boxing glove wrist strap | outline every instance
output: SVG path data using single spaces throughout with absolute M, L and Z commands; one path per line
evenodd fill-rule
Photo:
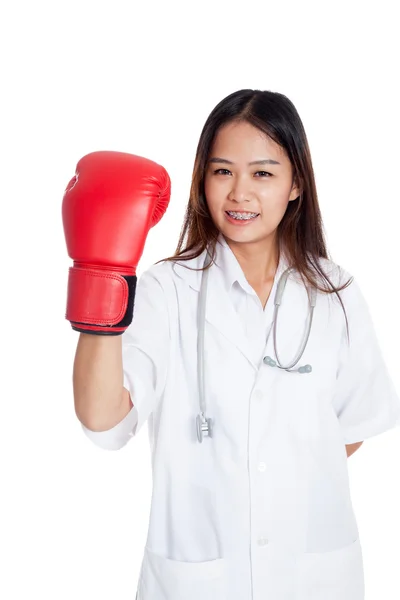
M 135 274 L 129 275 L 106 269 L 86 266 L 85 267 L 74 265 L 69 271 L 66 319 L 70 321 L 73 329 L 81 332 L 102 335 L 117 335 L 122 334 L 132 321 L 137 278 Z

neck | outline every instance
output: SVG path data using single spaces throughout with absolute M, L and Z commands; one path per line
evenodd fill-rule
M 279 248 L 276 236 L 270 236 L 263 240 L 259 240 L 254 242 L 238 242 L 230 240 L 225 237 L 226 242 L 234 254 L 239 263 L 248 282 L 252 285 L 259 287 L 269 282 L 274 279 L 279 260 Z

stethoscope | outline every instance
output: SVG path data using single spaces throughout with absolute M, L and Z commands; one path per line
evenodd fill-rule
M 295 358 L 288 365 L 283 366 L 280 361 L 277 349 L 277 337 L 276 333 L 278 312 L 282 299 L 287 280 L 293 268 L 291 266 L 282 273 L 278 283 L 274 301 L 275 308 L 272 323 L 266 339 L 266 345 L 273 330 L 273 342 L 276 361 L 269 356 L 265 356 L 263 359 L 264 364 L 271 367 L 277 367 L 288 372 L 304 374 L 312 372 L 312 366 L 307 364 L 294 369 L 304 353 L 310 334 L 313 317 L 313 313 L 316 303 L 317 292 L 315 288 L 307 289 L 309 301 L 309 308 L 307 330 L 299 350 Z M 201 287 L 200 288 L 198 310 L 198 319 L 197 364 L 199 393 L 200 414 L 196 417 L 196 425 L 198 441 L 201 443 L 204 437 L 212 437 L 213 429 L 213 420 L 206 417 L 206 406 L 204 388 L 204 341 L 205 323 L 206 301 L 209 269 L 205 269 L 202 273 Z M 203 266 L 204 268 L 207 262 L 208 252 L 207 250 Z

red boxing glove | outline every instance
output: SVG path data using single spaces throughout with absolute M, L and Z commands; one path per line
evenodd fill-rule
M 69 272 L 66 319 L 70 321 L 73 329 L 80 332 L 104 335 L 120 335 L 132 321 L 135 291 L 137 282 L 136 269 L 142 254 L 149 229 L 158 223 L 166 211 L 170 198 L 171 185 L 169 175 L 163 167 L 145 158 L 121 152 L 101 151 L 86 155 L 78 162 L 75 175 L 68 184 L 63 197 L 62 214 L 67 250 L 74 263 Z

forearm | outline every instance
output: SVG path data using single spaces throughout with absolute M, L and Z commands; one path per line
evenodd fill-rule
M 81 333 L 78 341 L 73 370 L 73 384 L 75 411 L 78 418 L 87 428 L 97 431 L 106 430 L 111 428 L 124 418 L 129 411 L 132 405 L 128 394 L 124 393 L 123 382 L 122 353 L 122 339 L 120 335 L 114 336 L 93 335 Z
M 346 447 L 347 457 L 349 457 L 361 446 L 363 442 L 361 441 L 362 442 L 358 442 L 351 444 L 347 444 Z

